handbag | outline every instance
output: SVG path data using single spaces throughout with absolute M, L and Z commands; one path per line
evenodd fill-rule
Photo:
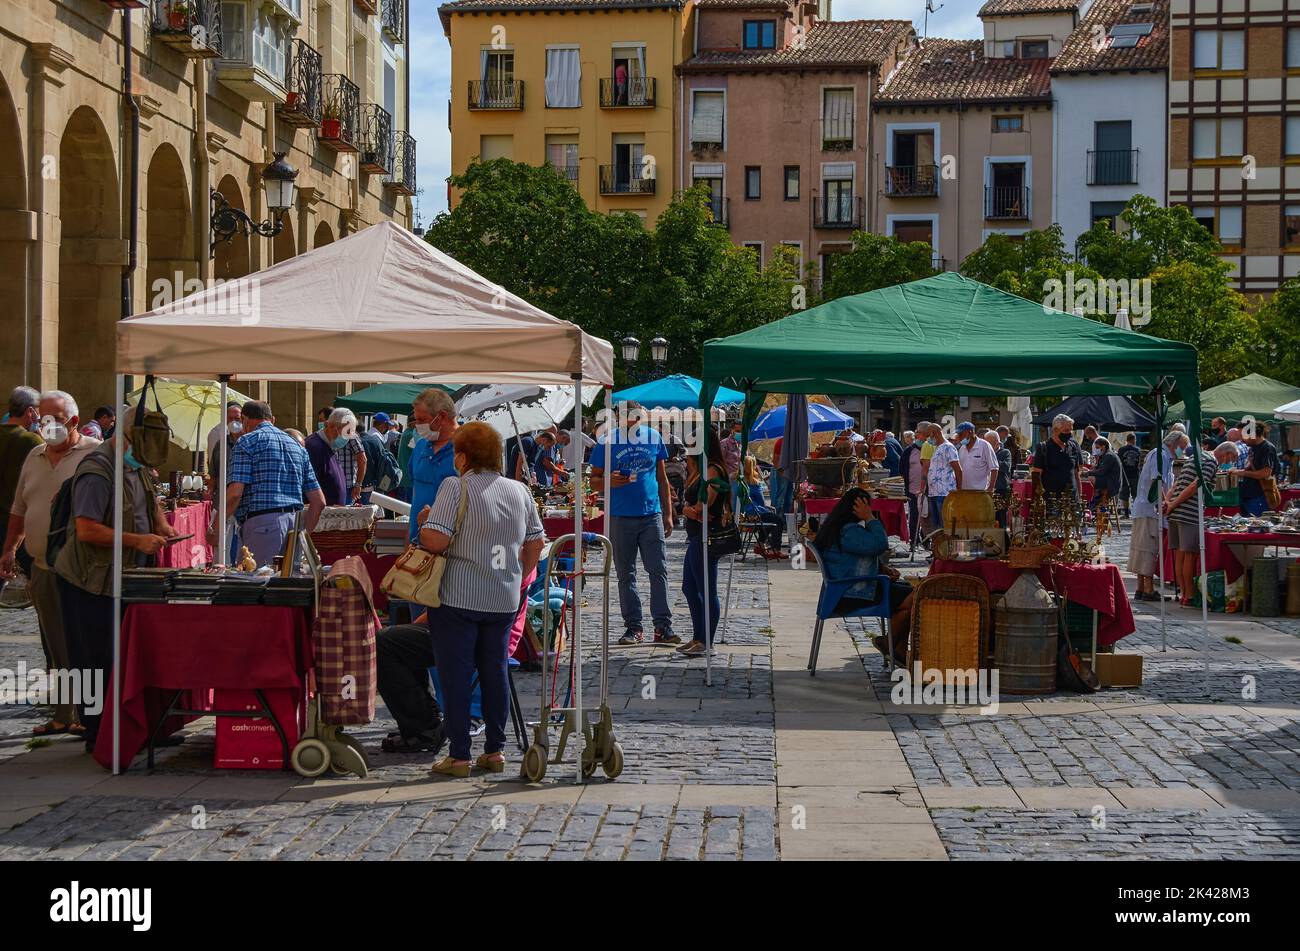
M 135 459 L 147 467 L 156 468 L 164 464 L 168 455 L 171 432 L 168 418 L 162 410 L 156 387 L 155 377 L 148 375 L 140 394 L 133 420 L 128 427 L 131 448 Z M 153 393 L 156 410 L 146 410 L 146 397 L 151 389 Z
M 381 582 L 381 588 L 391 599 L 408 601 L 431 607 L 440 607 L 440 588 L 447 561 L 446 554 L 435 555 L 418 546 L 410 546 L 398 558 Z M 460 499 L 455 523 L 447 552 L 461 528 L 467 506 L 468 490 L 467 483 L 460 479 Z
M 1261 480 L 1261 487 L 1269 509 L 1275 511 L 1280 509 L 1282 505 L 1282 501 L 1276 478 L 1271 476 Z
M 734 525 L 729 524 L 715 532 L 711 532 L 709 537 L 708 552 L 708 557 L 715 560 L 725 556 L 737 554 L 741 548 L 741 542 L 740 533 Z

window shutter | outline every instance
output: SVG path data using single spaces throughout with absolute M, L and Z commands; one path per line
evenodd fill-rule
M 698 92 L 694 94 L 694 107 L 691 128 L 691 141 L 696 142 L 722 142 L 724 118 L 723 93 L 711 92 L 706 93 Z

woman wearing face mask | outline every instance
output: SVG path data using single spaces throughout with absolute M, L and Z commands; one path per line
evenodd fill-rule
M 527 487 L 502 475 L 502 438 L 486 423 L 473 422 L 457 429 L 452 446 L 454 465 L 460 477 L 443 479 L 432 504 L 418 511 L 420 547 L 448 559 L 439 592 L 441 605 L 428 611 L 428 624 L 444 700 L 443 714 L 450 755 L 431 766 L 433 775 L 467 778 L 473 766 L 488 772 L 503 772 L 509 696 L 508 640 L 519 606 L 521 581 L 535 569 L 545 538 L 537 508 Z M 471 764 L 470 712 L 472 679 L 476 670 L 480 686 L 485 733 L 484 752 Z
M 1095 520 L 1098 506 L 1107 504 L 1110 499 L 1118 497 L 1120 490 L 1122 476 L 1119 458 L 1111 449 L 1109 441 L 1103 437 L 1098 437 L 1093 444 L 1093 468 L 1079 478 L 1092 480 L 1094 485 L 1094 495 L 1087 505 Z

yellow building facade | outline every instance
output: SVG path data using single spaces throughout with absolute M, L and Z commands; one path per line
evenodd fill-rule
M 506 158 L 532 165 L 550 164 L 577 187 L 589 207 L 600 212 L 632 212 L 652 224 L 681 184 L 680 170 L 674 167 L 678 82 L 673 69 L 689 55 L 690 2 L 602 3 L 542 0 L 461 0 L 439 7 L 452 55 L 450 113 L 453 174 L 460 174 L 476 159 Z

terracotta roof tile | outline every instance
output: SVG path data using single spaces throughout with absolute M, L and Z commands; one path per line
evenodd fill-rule
M 1132 12 L 1133 0 L 1096 0 L 1086 16 L 1068 38 L 1052 67 L 1052 73 L 1146 70 L 1167 70 L 1169 57 L 1169 30 L 1170 14 L 1168 0 L 1151 0 L 1152 10 L 1139 13 Z M 1149 35 L 1139 38 L 1137 46 L 1116 48 L 1111 46 L 1110 31 L 1117 24 L 1152 24 L 1153 29 Z M 1095 27 L 1100 27 L 1102 42 L 1099 48 L 1094 41 Z
M 695 5 L 696 9 L 715 9 L 720 8 L 743 9 L 772 9 L 784 11 L 789 8 L 788 0 L 696 0 Z
M 983 40 L 931 39 L 910 53 L 881 87 L 877 95 L 877 103 L 980 101 L 1050 99 L 1050 59 L 986 58 L 983 54 Z
M 1071 12 L 1080 6 L 1081 0 L 987 0 L 977 13 L 980 17 L 995 16 L 1045 14 Z
M 708 72 L 717 70 L 837 67 L 879 65 L 896 45 L 913 31 L 912 22 L 905 20 L 858 20 L 854 21 L 826 21 L 815 24 L 808 32 L 801 47 L 758 51 L 730 50 L 705 50 L 679 66 L 681 72 Z

